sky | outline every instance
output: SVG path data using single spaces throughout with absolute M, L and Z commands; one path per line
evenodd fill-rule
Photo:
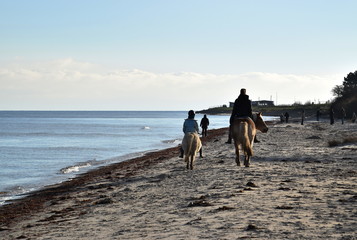
M 277 105 L 310 102 L 323 103 L 333 98 L 331 91 L 334 86 L 341 85 L 348 73 L 357 71 L 357 20 L 355 12 L 357 1 L 353 0 L 120 0 L 30 0 L 0 0 L 0 110 L 200 110 L 228 104 L 237 98 L 241 88 L 246 88 L 251 100 L 273 100 Z

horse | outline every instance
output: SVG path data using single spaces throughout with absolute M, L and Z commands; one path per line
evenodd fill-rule
M 234 142 L 236 154 L 236 160 L 237 166 L 240 166 L 239 153 L 239 146 L 242 145 L 242 150 L 244 154 L 244 163 L 245 167 L 250 167 L 250 159 L 253 154 L 253 144 L 257 129 L 264 133 L 268 132 L 268 128 L 264 121 L 262 117 L 262 113 L 260 112 L 258 113 L 253 113 L 253 120 L 249 117 L 236 117 L 234 118 L 231 131 L 232 131 L 232 135 Z
M 199 135 L 196 133 L 186 133 L 182 141 L 182 147 L 184 151 L 184 160 L 187 164 L 186 168 L 189 169 L 193 170 L 193 164 L 195 160 L 197 152 L 199 152 L 202 146 L 202 144 Z

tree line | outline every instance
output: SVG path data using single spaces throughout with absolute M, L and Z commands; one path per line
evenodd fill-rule
M 332 92 L 335 97 L 331 103 L 331 107 L 335 110 L 341 109 L 344 108 L 346 112 L 346 117 L 351 117 L 353 113 L 353 112 L 357 113 L 357 71 L 353 72 L 350 72 L 346 77 L 345 76 L 342 85 L 336 85 L 332 90 Z

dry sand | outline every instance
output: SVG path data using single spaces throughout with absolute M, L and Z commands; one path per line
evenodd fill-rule
M 259 142 L 254 147 L 255 154 L 249 168 L 235 166 L 234 145 L 225 144 L 227 129 L 221 129 L 209 132 L 209 136 L 204 141 L 204 158 L 197 158 L 194 171 L 186 170 L 182 159 L 178 159 L 178 147 L 150 154 L 145 157 L 99 169 L 70 181 L 38 192 L 29 197 L 0 208 L 0 239 L 7 239 L 357 239 L 357 124 L 346 124 L 308 123 L 302 126 L 296 123 L 271 125 L 267 134 L 258 133 Z M 348 136 L 352 143 L 342 143 Z M 331 148 L 327 142 L 337 140 Z

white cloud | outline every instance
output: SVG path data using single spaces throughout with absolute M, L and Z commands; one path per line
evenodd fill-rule
M 275 102 L 277 95 L 279 104 L 290 104 L 297 100 L 303 103 L 307 101 L 325 101 L 331 98 L 331 89 L 337 84 L 341 84 L 344 76 L 340 74 L 323 76 L 307 75 L 292 75 L 257 72 L 233 75 L 221 75 L 206 73 L 183 72 L 177 73 L 157 73 L 133 69 L 106 69 L 101 66 L 89 63 L 79 62 L 72 59 L 64 59 L 55 61 L 30 64 L 24 64 L 10 65 L 0 68 L 0 109 L 40 109 L 59 110 L 57 109 L 108 110 L 174 110 L 201 109 L 226 104 L 230 101 L 234 101 L 242 87 L 246 88 L 252 100 L 272 98 Z

